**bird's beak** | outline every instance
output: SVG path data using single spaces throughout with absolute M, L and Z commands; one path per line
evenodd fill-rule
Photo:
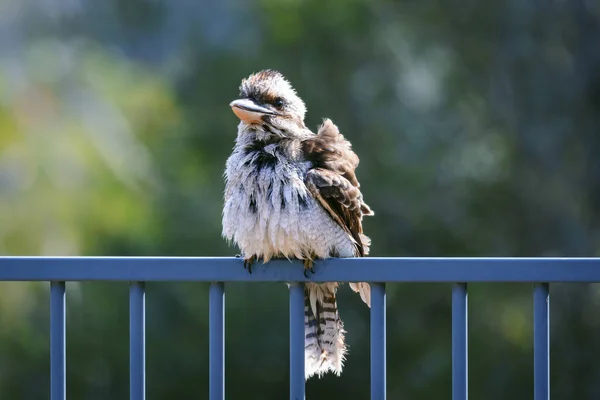
M 236 115 L 241 120 L 247 123 L 258 123 L 262 122 L 262 116 L 267 115 L 277 115 L 277 113 L 273 111 L 261 106 L 257 104 L 252 100 L 248 99 L 239 99 L 229 103 L 233 111 Z

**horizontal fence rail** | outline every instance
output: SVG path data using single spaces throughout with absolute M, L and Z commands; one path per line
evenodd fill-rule
M 386 282 L 453 282 L 452 297 L 452 400 L 468 400 L 468 282 L 533 282 L 534 334 L 534 400 L 550 400 L 549 372 L 550 368 L 550 282 L 600 282 L 600 258 L 367 258 L 319 260 L 315 272 L 309 277 L 304 276 L 304 270 L 300 261 L 275 260 L 253 266 L 252 275 L 242 268 L 243 262 L 240 258 L 198 257 L 0 257 L 0 281 L 50 281 L 50 351 L 51 400 L 66 400 L 66 281 L 124 281 L 130 284 L 130 400 L 145 400 L 145 281 L 199 281 L 210 282 L 209 301 L 209 350 L 210 378 L 209 399 L 223 400 L 225 396 L 225 282 L 290 282 L 290 399 L 305 399 L 304 356 L 304 293 L 303 282 L 314 281 L 371 282 L 371 400 L 384 400 L 386 396 Z
M 271 260 L 268 264 L 256 263 L 252 266 L 252 275 L 241 267 L 242 259 L 227 257 L 0 257 L 0 281 L 142 281 L 271 282 L 342 281 L 347 282 L 523 282 L 600 282 L 600 258 L 377 258 L 373 257 L 361 258 L 319 260 L 315 274 L 307 278 L 303 274 L 302 262 L 290 262 L 286 260 Z

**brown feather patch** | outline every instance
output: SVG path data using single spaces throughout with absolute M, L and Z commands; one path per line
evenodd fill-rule
M 363 234 L 362 223 L 363 216 L 375 214 L 363 200 L 362 194 L 359 189 L 360 185 L 355 174 L 355 170 L 359 163 L 359 157 L 351 150 L 351 145 L 339 132 L 338 127 L 326 118 L 315 136 L 303 141 L 302 148 L 305 158 L 313 163 L 314 168 L 307 173 L 305 180 L 307 186 L 313 195 L 336 222 L 346 231 L 350 234 L 356 243 L 357 256 L 367 256 L 370 242 L 369 238 Z

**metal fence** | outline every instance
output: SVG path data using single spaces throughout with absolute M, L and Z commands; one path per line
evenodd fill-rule
M 130 286 L 130 400 L 145 400 L 145 281 L 199 281 L 210 282 L 209 343 L 210 383 L 209 396 L 211 400 L 225 399 L 224 384 L 224 311 L 226 282 L 290 282 L 290 399 L 305 399 L 304 360 L 304 301 L 302 282 L 311 281 L 372 282 L 371 323 L 371 399 L 386 399 L 386 295 L 385 282 L 454 282 L 452 297 L 452 399 L 466 400 L 468 396 L 468 299 L 467 284 L 473 282 L 533 282 L 534 332 L 534 400 L 550 400 L 549 371 L 550 362 L 549 301 L 549 282 L 600 282 L 600 258 L 368 258 L 323 260 L 316 263 L 316 272 L 309 280 L 304 276 L 301 263 L 275 259 L 267 264 L 255 264 L 251 275 L 244 270 L 240 258 L 190 257 L 0 257 L 0 281 L 51 281 L 50 307 L 51 385 L 51 400 L 66 399 L 66 302 L 65 281 L 127 281 Z

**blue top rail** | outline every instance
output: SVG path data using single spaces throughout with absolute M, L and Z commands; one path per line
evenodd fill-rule
M 141 281 L 272 282 L 340 281 L 395 282 L 600 282 L 600 258 L 381 258 L 371 257 L 363 258 L 318 260 L 315 266 L 315 274 L 306 278 L 303 273 L 302 265 L 299 261 L 273 260 L 266 264 L 254 263 L 251 275 L 242 266 L 242 259 L 233 257 L 0 257 L 0 281 Z

